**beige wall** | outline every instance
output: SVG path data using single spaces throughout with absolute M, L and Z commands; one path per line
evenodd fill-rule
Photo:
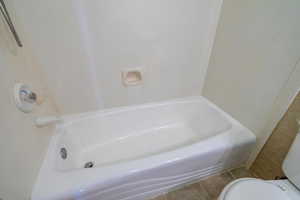
M 190 95 L 199 95 L 202 89 L 211 50 L 222 0 L 130 0 L 126 1 L 118 0 L 91 0 L 87 1 L 77 0 L 68 1 L 54 0 L 49 1 L 31 0 L 22 1 L 14 0 L 16 12 L 26 31 L 42 69 L 51 92 L 55 99 L 56 104 L 61 114 L 81 112 L 117 106 L 130 105 L 162 100 Z M 141 69 L 143 76 L 143 84 L 135 87 L 126 87 L 122 84 L 121 75 L 122 70 L 133 69 Z
M 249 128 L 257 135 L 258 141 L 257 152 L 271 132 L 276 120 L 272 122 L 273 124 L 268 124 L 270 119 L 276 119 L 280 118 L 281 113 L 273 113 L 274 109 L 282 108 L 282 104 L 274 105 L 279 102 L 287 105 L 289 97 L 284 96 L 284 101 L 276 101 L 281 93 L 285 93 L 284 89 L 291 74 L 300 55 L 300 23 L 299 19 L 300 15 L 299 10 L 300 2 L 297 0 L 290 0 L 286 1 L 274 0 L 261 1 L 259 0 L 246 1 L 232 0 L 224 0 L 221 17 L 218 28 L 204 89 L 204 95 L 214 102 Z
M 124 106 L 144 103 L 200 94 L 203 86 L 210 53 L 219 15 L 219 10 L 221 6 L 221 0 L 132 0 L 125 1 L 119 0 L 104 0 L 98 1 L 93 0 L 89 1 L 81 1 L 78 11 L 83 19 L 80 29 L 84 29 L 90 42 L 90 48 L 93 53 L 92 59 L 95 64 L 95 72 L 97 76 L 98 87 L 103 99 L 104 107 Z M 143 84 L 132 87 L 126 87 L 122 84 L 121 77 L 122 70 L 133 69 L 139 68 L 143 73 Z
M 46 94 L 46 89 L 42 83 L 39 71 L 32 58 L 28 53 L 31 50 L 26 47 L 26 41 L 23 40 L 25 46 L 22 50 L 17 48 L 2 20 L 0 20 L 0 128 L 0 192 L 0 199 L 7 200 L 29 200 L 32 188 L 36 178 L 45 152 L 49 141 L 50 133 L 50 129 L 38 129 L 33 126 L 33 117 L 54 113 L 48 97 L 44 104 L 30 114 L 25 114 L 16 109 L 12 93 L 14 83 L 19 82 L 24 82 L 29 84 L 40 94 Z M 15 19 L 13 10 L 11 8 L 10 1 L 6 1 L 10 10 L 17 27 L 19 27 Z M 20 28 L 18 30 L 24 37 Z
M 36 0 L 10 0 L 11 4 L 11 8 L 13 8 L 23 30 L 27 36 L 28 44 L 32 46 L 32 50 L 44 76 L 44 79 L 55 101 L 56 106 L 61 114 L 71 113 L 75 113 L 98 109 L 102 108 L 102 101 L 99 95 L 100 91 L 96 82 L 95 83 L 96 76 L 93 63 L 90 62 L 90 57 L 86 42 L 81 29 L 79 17 L 76 8 L 76 4 L 78 0 L 67 1 L 55 0 L 46 1 Z

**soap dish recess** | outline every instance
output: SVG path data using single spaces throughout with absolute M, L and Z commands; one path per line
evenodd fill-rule
M 142 73 L 140 69 L 129 69 L 131 70 L 126 70 L 122 71 L 122 81 L 125 86 L 131 86 L 138 85 L 142 83 Z

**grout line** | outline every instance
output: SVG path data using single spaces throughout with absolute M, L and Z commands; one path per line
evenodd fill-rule
M 234 180 L 238 178 L 236 177 L 235 177 L 233 173 L 231 172 L 233 171 L 229 171 L 229 173 Z

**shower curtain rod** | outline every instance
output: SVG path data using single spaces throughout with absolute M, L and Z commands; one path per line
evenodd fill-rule
M 20 47 L 24 46 L 23 45 L 19 37 L 13 24 L 7 9 L 5 4 L 4 0 L 0 0 L 0 9 L 1 13 L 3 16 L 10 30 L 13 35 L 14 39 L 15 39 L 18 46 Z

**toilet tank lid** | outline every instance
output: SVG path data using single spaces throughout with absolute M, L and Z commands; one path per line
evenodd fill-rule
M 223 192 L 223 196 L 222 200 L 242 200 L 240 199 L 247 200 L 267 199 L 278 200 L 290 200 L 289 196 L 286 193 L 283 189 L 276 185 L 259 179 L 240 179 L 236 181 L 235 181 L 226 187 Z

